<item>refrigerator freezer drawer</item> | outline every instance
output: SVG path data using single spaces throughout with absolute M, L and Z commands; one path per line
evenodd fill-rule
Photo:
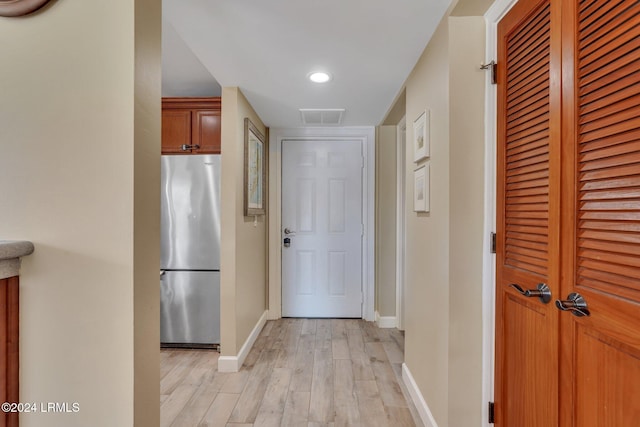
M 185 345 L 220 344 L 220 272 L 180 271 L 168 271 L 161 278 L 161 344 Z

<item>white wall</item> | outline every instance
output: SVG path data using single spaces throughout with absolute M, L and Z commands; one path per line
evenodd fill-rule
M 160 71 L 160 1 L 150 0 L 103 2 L 69 0 L 54 2 L 42 12 L 23 18 L 0 18 L 0 37 L 7 42 L 0 44 L 0 213 L 0 238 L 33 240 L 36 253 L 24 259 L 21 279 L 20 400 L 24 402 L 79 402 L 80 412 L 73 414 L 22 414 L 21 426 L 133 426 L 159 426 L 159 297 L 158 293 L 159 237 Z

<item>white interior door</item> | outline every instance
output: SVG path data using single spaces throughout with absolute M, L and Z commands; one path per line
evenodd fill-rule
M 363 234 L 362 205 L 362 191 L 363 149 L 361 141 L 337 140 L 285 140 L 282 145 L 282 317 L 362 317 L 362 238 Z M 289 245 L 285 244 L 285 239 L 290 239 Z

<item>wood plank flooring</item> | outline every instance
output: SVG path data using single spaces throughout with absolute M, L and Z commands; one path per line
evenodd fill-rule
M 217 373 L 218 352 L 199 350 L 161 350 L 161 426 L 198 427 L 202 426 L 219 427 L 335 427 L 350 426 L 373 427 L 421 427 L 414 407 L 407 399 L 400 375 L 403 358 L 404 336 L 396 329 L 379 329 L 373 323 L 355 319 L 280 319 L 266 324 L 240 371 L 236 373 Z

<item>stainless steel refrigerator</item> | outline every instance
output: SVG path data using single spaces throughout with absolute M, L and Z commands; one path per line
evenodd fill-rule
M 161 346 L 168 347 L 216 348 L 220 342 L 220 155 L 163 155 L 161 161 L 161 270 L 160 274 L 161 298 Z

